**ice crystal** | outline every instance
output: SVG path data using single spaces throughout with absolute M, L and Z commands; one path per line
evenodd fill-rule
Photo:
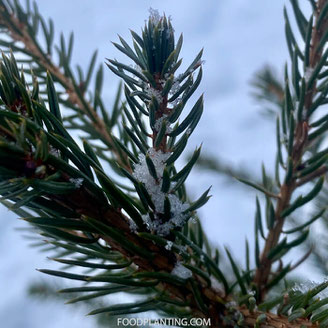
M 223 290 L 222 289 L 222 286 L 220 282 L 218 282 L 212 275 L 210 278 L 211 283 L 211 287 L 216 290 L 219 291 Z
M 182 253 L 187 251 L 188 247 L 185 245 L 177 245 L 177 247 L 179 250 L 179 254 L 183 254 Z
M 170 250 L 172 249 L 173 243 L 172 241 L 167 241 L 167 244 L 165 245 L 165 249 Z
M 161 85 L 163 88 L 166 82 L 166 80 L 167 78 L 163 78 L 165 79 L 159 79 L 158 81 Z M 164 76 L 165 77 L 166 73 Z
M 237 307 L 237 302 L 235 301 L 229 301 L 231 302 L 227 302 L 225 305 L 226 308 L 233 308 Z
M 129 65 L 131 68 L 137 72 L 142 74 L 142 70 L 140 66 L 136 64 L 132 65 L 133 64 Z M 134 78 L 138 78 L 139 82 L 141 82 L 143 81 L 139 79 L 139 77 L 134 74 L 132 74 Z
M 169 234 L 170 232 L 174 227 L 173 223 L 170 221 L 166 222 L 162 222 L 162 221 L 156 214 L 155 219 L 156 220 L 151 220 L 151 219 L 148 214 L 147 215 L 143 215 L 142 218 L 149 230 L 156 232 L 157 234 L 161 236 L 165 236 Z
M 82 186 L 84 179 L 82 178 L 70 178 L 69 181 L 70 182 L 74 184 L 76 188 L 80 188 Z
M 129 219 L 128 224 L 129 222 L 130 231 L 134 233 L 137 232 L 137 226 L 135 222 L 131 219 Z
M 174 94 L 178 92 L 180 88 L 180 84 L 178 80 L 176 79 L 175 79 L 170 91 L 171 94 Z
M 161 127 L 164 121 L 165 123 L 166 121 L 166 134 L 170 134 L 168 133 L 172 132 L 172 127 L 170 125 L 169 121 L 167 119 L 167 115 L 163 115 L 163 116 L 156 120 L 154 127 L 154 128 L 156 131 L 160 131 Z
M 163 98 L 160 91 L 157 90 L 148 85 L 147 84 L 144 88 L 145 93 L 150 97 L 150 98 L 155 97 L 158 103 L 161 103 L 163 100 Z
M 172 194 L 168 195 L 168 196 L 171 206 L 171 211 L 172 215 L 171 220 L 174 225 L 178 227 L 182 227 L 185 222 L 186 218 L 186 214 L 182 213 L 188 209 L 190 205 L 186 203 L 182 203 L 179 198 L 176 195 Z
M 177 98 L 172 102 L 171 102 L 173 107 L 176 107 L 180 102 L 182 98 L 179 97 Z
M 191 277 L 192 276 L 192 272 L 182 264 L 178 261 L 175 266 L 171 273 L 171 274 L 179 277 L 183 279 L 187 279 Z
M 52 146 L 50 146 L 50 154 L 56 157 L 59 157 L 59 153 L 58 149 L 57 149 Z
M 172 96 L 178 92 L 180 88 L 180 82 L 182 81 L 178 80 L 181 78 L 182 74 L 181 74 L 176 78 L 175 78 L 172 86 L 169 93 Z M 178 97 L 173 101 L 171 103 L 174 107 L 181 101 L 181 97 Z
M 295 284 L 291 289 L 292 291 L 297 292 L 305 293 L 314 288 L 319 284 L 313 281 L 307 280 L 307 281 L 300 283 L 295 283 Z
M 148 11 L 149 11 L 150 16 L 149 17 L 150 21 L 155 25 L 159 25 L 157 24 L 159 23 L 161 18 L 162 18 L 157 9 L 153 9 L 151 6 Z
M 171 217 L 168 221 L 164 222 L 161 219 L 158 214 L 154 213 L 156 214 L 153 221 L 148 214 L 141 217 L 149 229 L 150 230 L 155 232 L 159 235 L 164 236 L 168 235 L 173 228 L 178 227 L 182 227 L 186 221 L 187 217 L 183 212 L 189 207 L 189 205 L 180 201 L 176 195 L 169 194 L 168 197 L 170 201 L 171 207 Z M 164 205 L 165 194 L 164 196 L 159 198 L 162 198 L 162 203 L 158 203 L 159 207 L 160 208 L 156 208 L 157 213 L 162 213 Z M 152 199 L 154 203 L 154 199 L 152 198 Z
M 321 284 L 314 281 L 308 280 L 307 280 L 301 283 L 296 283 L 291 289 L 292 291 L 297 292 L 301 292 L 302 294 L 306 293 L 311 290 L 317 287 Z M 315 295 L 321 299 L 326 298 L 328 297 L 328 291 L 327 289 L 323 289 L 319 294 Z M 328 282 L 328 280 L 323 281 L 326 282 Z
M 46 166 L 44 165 L 40 165 L 42 166 L 38 166 L 35 171 L 35 174 L 38 175 L 45 174 L 46 172 Z
M 304 76 L 305 80 L 305 82 L 309 82 L 310 79 L 313 73 L 314 69 L 311 67 L 307 67 L 305 70 Z

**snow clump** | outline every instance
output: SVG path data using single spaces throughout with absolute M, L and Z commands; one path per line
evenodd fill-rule
M 139 155 L 139 163 L 134 166 L 133 176 L 139 181 L 143 183 L 155 207 L 152 219 L 149 214 L 143 215 L 142 218 L 150 231 L 153 231 L 160 235 L 164 236 L 169 234 L 171 229 L 175 227 L 182 227 L 186 221 L 187 215 L 183 212 L 188 209 L 190 205 L 186 203 L 182 203 L 176 195 L 172 193 L 167 194 L 161 191 L 163 174 L 166 160 L 171 156 L 171 152 L 163 152 L 150 147 L 148 154 L 152 161 L 156 170 L 157 180 L 155 180 L 149 171 L 146 161 L 146 156 L 143 154 Z M 168 221 L 163 222 L 161 218 L 161 214 L 164 214 L 164 202 L 166 197 L 169 199 L 171 207 L 171 216 Z
M 178 261 L 175 266 L 171 273 L 171 274 L 180 277 L 178 278 L 186 279 L 190 278 L 192 275 L 192 274 L 191 270 L 190 270 L 181 264 L 182 263 Z

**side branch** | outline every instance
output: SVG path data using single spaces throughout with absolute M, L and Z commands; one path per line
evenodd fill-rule
M 297 123 L 294 131 L 292 148 L 289 154 L 292 165 L 290 178 L 286 178 L 280 189 L 279 193 L 280 197 L 276 203 L 274 224 L 267 237 L 264 248 L 260 257 L 260 262 L 254 277 L 254 283 L 256 284 L 258 293 L 258 301 L 261 302 L 265 297 L 268 291 L 266 287 L 270 281 L 273 260 L 268 257 L 270 251 L 278 245 L 285 221 L 285 217 L 281 213 L 288 208 L 294 191 L 296 188 L 317 177 L 324 175 L 327 169 L 320 168 L 311 174 L 301 179 L 297 180 L 297 171 L 307 147 L 309 144 L 309 139 L 308 137 L 310 128 L 309 123 L 310 109 L 317 92 L 317 81 L 315 80 L 305 94 L 304 105 L 304 113 Z M 316 22 L 312 30 L 312 33 L 309 57 L 309 65 L 308 67 L 311 71 L 315 69 L 322 57 L 322 48 L 318 50 L 322 38 L 327 31 L 327 21 L 326 17 L 318 29 L 317 24 L 318 18 L 327 2 L 326 0 L 319 0 L 315 14 Z
M 39 46 L 29 33 L 27 25 L 12 13 L 10 15 L 9 22 L 4 13 L 7 10 L 0 4 L 0 10 L 2 14 L 0 18 L 0 24 L 6 27 L 12 39 L 16 42 L 20 42 L 24 44 L 26 52 L 46 71 L 49 71 L 55 80 L 63 86 L 70 102 L 78 107 L 89 120 L 97 132 L 101 137 L 103 141 L 115 155 L 116 159 L 121 166 L 130 171 L 132 170 L 127 163 L 126 158 L 122 158 L 123 155 L 119 152 L 113 138 L 104 121 L 98 114 L 89 101 L 85 100 L 83 90 L 77 91 L 70 77 L 61 72 L 60 68 L 56 65 L 48 54 L 44 54 Z

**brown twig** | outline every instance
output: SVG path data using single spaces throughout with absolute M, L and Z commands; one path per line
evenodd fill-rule
M 290 271 L 293 271 L 295 269 L 307 260 L 312 253 L 314 249 L 314 247 L 312 244 L 310 248 L 295 264 L 294 264 L 290 267 Z
M 92 217 L 110 226 L 118 229 L 124 234 L 125 238 L 136 245 L 148 250 L 155 255 L 153 261 L 131 253 L 127 250 L 119 243 L 107 236 L 99 236 L 110 245 L 112 249 L 117 251 L 138 266 L 140 271 L 171 272 L 173 268 L 176 257 L 174 253 L 156 245 L 151 242 L 141 238 L 131 232 L 129 226 L 127 219 L 121 212 L 110 208 L 106 208 L 97 204 L 97 200 L 90 201 L 90 194 L 82 188 L 82 190 L 77 191 L 73 197 L 68 197 L 54 200 L 61 204 L 83 215 Z M 222 315 L 226 311 L 223 303 L 227 301 L 226 296 L 220 291 L 212 287 L 207 286 L 207 284 L 196 276 L 196 281 L 209 310 L 208 314 L 200 311 L 198 306 L 194 299 L 192 292 L 188 284 L 184 286 L 177 287 L 169 283 L 162 283 L 155 287 L 162 291 L 169 291 L 173 298 L 183 301 L 188 301 L 194 317 L 202 317 L 211 319 L 211 327 L 216 328 L 228 327 L 232 328 L 232 326 L 222 321 Z M 315 323 L 311 323 L 308 319 L 299 319 L 293 322 L 289 322 L 287 317 L 282 315 L 276 315 L 269 312 L 265 312 L 267 320 L 260 325 L 261 328 L 298 328 L 302 326 L 310 328 L 317 328 L 320 326 Z M 242 327 L 247 328 L 253 328 L 259 315 L 265 313 L 258 311 L 250 311 L 245 307 L 235 309 L 243 314 L 244 320 Z
M 318 169 L 304 177 L 305 178 L 299 179 L 296 183 L 296 187 L 302 186 L 308 182 L 312 181 L 312 180 L 325 174 L 326 172 L 327 174 L 328 168 L 325 166 L 323 166 Z

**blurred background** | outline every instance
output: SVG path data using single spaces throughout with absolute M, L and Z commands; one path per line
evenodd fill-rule
M 197 95 L 205 92 L 205 110 L 202 119 L 189 144 L 189 153 L 202 142 L 204 155 L 219 158 L 233 168 L 248 172 L 259 178 L 262 161 L 269 172 L 273 172 L 275 153 L 275 120 L 269 120 L 262 115 L 264 111 L 252 98 L 250 83 L 255 72 L 268 63 L 276 68 L 278 76 L 282 76 L 283 66 L 288 56 L 284 35 L 283 5 L 289 1 L 283 0 L 248 0 L 192 1 L 188 0 L 172 1 L 149 0 L 137 1 L 129 0 L 65 1 L 36 0 L 40 12 L 45 18 L 52 17 L 55 23 L 57 41 L 61 31 L 66 35 L 73 30 L 75 34 L 75 46 L 72 61 L 86 67 L 95 48 L 99 49 L 98 62 L 103 62 L 106 57 L 124 59 L 110 42 L 119 40 L 117 34 L 130 41 L 130 29 L 139 32 L 152 7 L 171 17 L 177 35 L 183 32 L 184 44 L 181 54 L 186 65 L 191 62 L 200 49 L 204 46 L 204 78 Z M 55 297 L 46 302 L 30 296 L 28 292 L 31 283 L 50 282 L 62 286 L 63 282 L 38 273 L 35 268 L 56 268 L 51 262 L 46 260 L 47 253 L 40 253 L 37 248 L 29 247 L 21 232 L 15 229 L 25 226 L 4 208 L 0 208 L 1 227 L 0 234 L 0 322 L 2 327 L 9 328 L 23 327 L 28 328 L 76 328 L 96 327 L 94 318 L 82 316 L 89 311 L 85 308 L 64 306 L 62 298 L 58 303 Z M 255 193 L 251 189 L 239 187 L 238 183 L 202 168 L 196 168 L 187 183 L 189 195 L 193 200 L 212 184 L 212 197 L 207 205 L 201 209 L 199 214 L 210 241 L 218 246 L 229 245 L 237 259 L 243 263 L 245 236 L 252 241 Z M 105 70 L 105 98 L 111 105 L 119 80 L 109 70 Z M 321 276 L 304 265 L 299 269 L 305 274 L 311 273 L 311 279 L 320 281 Z

